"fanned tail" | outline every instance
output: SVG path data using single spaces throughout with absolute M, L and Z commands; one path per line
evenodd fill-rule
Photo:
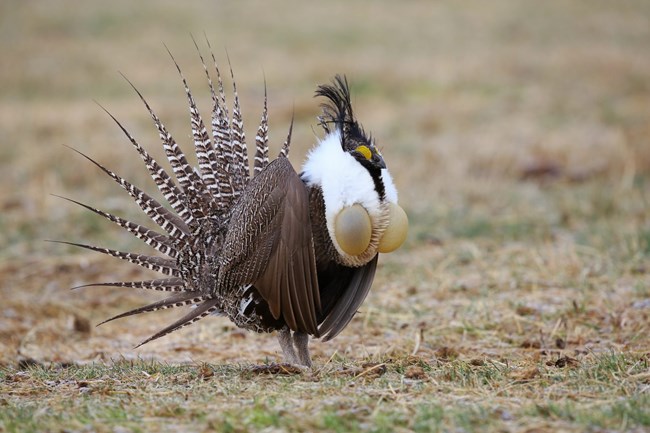
M 107 282 L 81 285 L 75 288 L 94 286 L 115 287 L 171 292 L 169 297 L 115 316 L 101 323 L 129 316 L 158 310 L 191 305 L 195 307 L 184 316 L 141 343 L 141 345 L 191 324 L 212 313 L 220 311 L 221 305 L 215 294 L 215 289 L 208 260 L 221 248 L 223 224 L 227 222 L 227 213 L 251 179 L 240 102 L 231 66 L 230 70 L 233 91 L 232 117 L 229 116 L 222 78 L 209 42 L 206 38 L 216 73 L 216 87 L 211 77 L 203 55 L 193 39 L 204 70 L 212 100 L 210 133 L 198 109 L 197 105 L 179 65 L 167 49 L 180 77 L 188 102 L 192 134 L 198 169 L 191 166 L 181 148 L 139 90 L 125 77 L 146 108 L 158 133 L 172 172 L 168 173 L 138 142 L 110 112 L 100 105 L 122 131 L 138 153 L 159 190 L 174 211 L 168 209 L 148 194 L 82 152 L 72 149 L 94 164 L 123 188 L 140 207 L 147 216 L 161 228 L 162 233 L 75 200 L 61 197 L 105 218 L 121 227 L 166 257 L 128 252 L 75 242 L 53 241 L 102 253 L 163 274 L 168 277 L 148 280 Z M 265 82 L 263 111 L 255 140 L 254 176 L 260 173 L 269 165 L 267 92 Z M 288 155 L 293 124 L 293 120 L 280 154 L 283 158 Z

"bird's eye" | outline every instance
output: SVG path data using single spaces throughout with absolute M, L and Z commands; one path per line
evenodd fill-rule
M 364 145 L 359 145 L 361 146 L 356 147 L 355 151 L 356 151 L 362 155 L 368 160 L 372 160 L 372 152 L 368 146 Z

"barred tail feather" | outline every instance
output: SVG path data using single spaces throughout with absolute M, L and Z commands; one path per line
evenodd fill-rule
M 261 172 L 269 163 L 268 132 L 268 116 L 266 83 L 265 82 L 264 91 L 264 105 L 259 127 L 256 136 L 256 151 L 254 159 L 254 176 Z
M 235 196 L 239 196 L 248 182 L 250 177 L 250 171 L 246 145 L 245 140 L 245 133 L 243 127 L 243 121 L 241 113 L 240 104 L 233 72 L 231 65 L 230 70 L 233 88 L 233 114 L 231 122 L 231 134 L 233 153 L 233 172 L 235 176 L 235 183 L 236 187 L 234 192 Z
M 130 83 L 140 98 L 147 109 L 157 129 L 169 162 L 184 194 L 184 204 L 193 219 L 202 219 L 209 215 L 213 205 L 211 196 L 203 181 L 192 168 L 182 150 L 143 96 L 134 85 Z M 170 52 L 169 54 L 179 70 L 180 70 Z M 189 216 L 183 215 L 184 219 Z
M 182 292 L 170 296 L 162 300 L 145 305 L 114 316 L 98 324 L 97 326 L 122 318 L 138 314 L 185 306 L 200 303 L 211 298 L 198 295 L 192 292 Z
M 292 117 L 287 137 L 284 143 L 278 156 L 279 157 L 288 157 L 289 152 L 290 148 L 290 144 L 292 135 L 292 131 L 294 122 L 294 118 L 292 115 Z
M 49 241 L 53 242 L 75 246 L 98 252 L 118 258 L 148 269 L 167 275 L 178 277 L 181 277 L 180 272 L 176 265 L 176 261 L 156 256 L 151 256 L 127 252 L 85 244 L 63 241 Z
M 168 278 L 148 280 L 138 281 L 113 282 L 95 283 L 81 285 L 70 288 L 74 290 L 87 287 L 119 287 L 159 291 L 170 292 L 184 292 L 189 291 L 184 282 L 181 278 L 175 277 L 173 278 Z
M 73 148 L 70 148 L 91 162 L 115 180 L 134 200 L 149 217 L 172 237 L 183 239 L 190 233 L 189 229 L 183 220 L 165 208 L 157 201 L 138 188 L 83 153 Z
M 103 282 L 79 286 L 74 288 L 96 286 L 129 288 L 168 292 L 170 297 L 127 311 L 110 318 L 99 325 L 132 315 L 183 306 L 195 306 L 187 314 L 141 343 L 137 347 L 191 324 L 221 309 L 221 301 L 213 293 L 214 288 L 199 277 L 208 263 L 204 258 L 220 248 L 223 225 L 228 222 L 225 215 L 250 181 L 251 169 L 246 146 L 242 112 L 233 71 L 229 60 L 233 94 L 231 116 L 228 111 L 222 77 L 210 44 L 205 37 L 216 72 L 216 82 L 212 81 L 211 73 L 197 44 L 193 40 L 203 67 L 212 99 L 212 106 L 209 132 L 185 77 L 171 52 L 167 49 L 181 79 L 189 107 L 192 136 L 199 169 L 192 167 L 182 149 L 138 89 L 125 77 L 146 108 L 157 130 L 172 171 L 163 169 L 112 114 L 102 107 L 124 133 L 138 153 L 158 188 L 172 209 L 166 207 L 134 185 L 81 152 L 73 149 L 108 175 L 128 193 L 150 219 L 162 228 L 160 232 L 74 200 L 61 197 L 85 208 L 113 222 L 167 257 L 127 252 L 75 242 L 53 241 L 102 253 L 160 273 L 167 276 L 150 280 Z M 264 82 L 264 104 L 255 140 L 255 155 L 253 163 L 253 176 L 261 173 L 269 163 L 267 88 Z M 287 137 L 279 156 L 288 157 L 293 125 L 293 117 Z
M 136 237 L 142 240 L 148 245 L 160 252 L 172 258 L 178 258 L 178 253 L 174 240 L 166 235 L 161 234 L 142 226 L 106 212 L 84 204 L 75 200 L 56 195 L 55 196 L 76 204 L 104 217 L 130 232 Z
M 211 55 L 217 76 L 218 92 L 218 97 L 213 94 L 212 128 L 215 151 L 220 164 L 223 168 L 222 176 L 220 179 L 220 188 L 223 197 L 227 205 L 230 205 L 234 197 L 234 191 L 235 187 L 233 175 L 233 148 L 232 146 L 230 121 L 224 91 L 222 78 L 214 54 L 211 49 L 209 42 L 206 37 L 207 45 L 211 51 Z
M 211 143 L 207 150 L 207 162 L 210 164 L 211 170 L 215 178 L 215 183 L 207 185 L 216 199 L 216 205 L 220 210 L 224 210 L 229 206 L 232 193 L 228 172 L 226 170 L 226 162 L 223 153 L 223 147 L 219 145 L 218 138 L 215 133 L 218 121 L 219 103 L 210 73 L 196 41 L 192 38 L 204 70 L 210 92 L 213 105 L 211 119 L 212 135 L 213 135 Z
M 161 166 L 148 153 L 110 112 L 102 106 L 98 104 L 113 120 L 128 138 L 144 162 L 152 178 L 167 201 L 178 214 L 180 218 L 184 221 L 186 226 L 191 226 L 193 221 L 190 211 L 185 205 L 186 199 L 184 194 L 176 185 L 173 180 Z M 134 85 L 123 75 L 124 79 L 128 82 L 144 103 L 150 113 L 155 117 L 150 107 L 142 95 Z
M 195 146 L 195 150 L 202 179 L 207 189 L 212 191 L 216 186 L 216 177 L 210 160 L 210 156 L 213 146 L 202 118 L 198 110 L 196 103 L 185 78 L 178 64 L 172 56 L 175 65 L 183 84 L 189 106 L 191 128 Z M 199 52 L 202 62 L 203 60 Z
M 209 298 L 198 305 L 183 317 L 142 342 L 135 347 L 135 349 L 149 342 L 169 334 L 184 327 L 192 324 L 211 314 L 219 311 L 218 300 Z

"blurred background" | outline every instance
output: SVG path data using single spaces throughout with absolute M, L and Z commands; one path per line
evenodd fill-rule
M 156 188 L 124 135 L 94 101 L 109 109 L 159 161 L 165 161 L 157 135 L 146 110 L 119 71 L 135 84 L 179 142 L 190 150 L 189 116 L 182 86 L 164 43 L 178 61 L 205 116 L 209 114 L 209 94 L 191 34 L 206 57 L 206 37 L 223 71 L 230 60 L 235 73 L 250 144 L 260 116 L 266 79 L 269 100 L 271 144 L 277 152 L 295 115 L 291 160 L 297 168 L 321 133 L 316 126 L 319 101 L 313 98 L 314 89 L 340 72 L 350 80 L 357 117 L 382 149 L 412 223 L 408 245 L 386 258 L 367 311 L 380 310 L 392 315 L 386 326 L 434 320 L 435 300 L 465 305 L 466 297 L 504 295 L 501 306 L 554 289 L 579 288 L 568 296 L 579 303 L 607 292 L 615 304 L 647 297 L 650 247 L 650 5 L 646 0 L 603 1 L 329 1 L 325 2 L 167 1 L 147 2 L 5 1 L 0 4 L 0 271 L 0 362 L 12 362 L 19 356 L 43 360 L 94 359 L 100 351 L 125 351 L 164 322 L 131 320 L 141 334 L 123 343 L 112 342 L 115 334 L 134 331 L 111 325 L 96 330 L 88 326 L 132 303 L 152 298 L 101 289 L 67 292 L 68 286 L 141 276 L 139 269 L 95 254 L 45 242 L 45 238 L 79 241 L 125 250 L 142 248 L 139 242 L 97 216 L 51 195 L 61 194 L 141 222 L 147 221 L 119 186 L 62 144 L 77 148 L 151 193 Z M 70 354 L 71 341 L 95 338 L 80 349 Z M 356 336 L 338 338 L 342 348 Z M 546 304 L 542 299 L 528 306 L 534 310 Z

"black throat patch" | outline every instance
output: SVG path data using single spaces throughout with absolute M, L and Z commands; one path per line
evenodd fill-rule
M 378 194 L 382 203 L 385 199 L 385 187 L 381 175 L 381 169 L 379 169 L 366 160 L 362 160 L 358 162 L 360 162 L 368 171 L 373 179 L 374 187 Z

